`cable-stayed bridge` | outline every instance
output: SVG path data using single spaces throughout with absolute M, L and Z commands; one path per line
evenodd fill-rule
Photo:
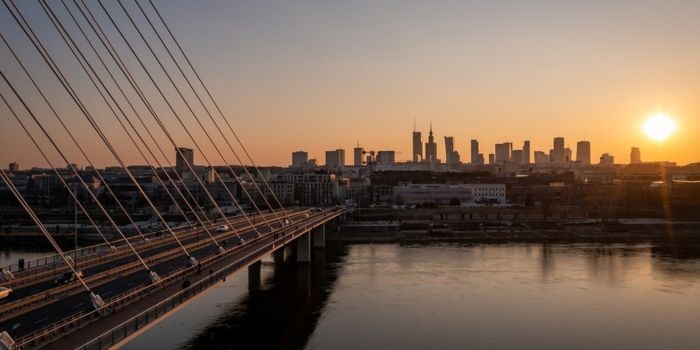
M 342 219 L 350 209 L 337 206 L 312 209 L 284 207 L 234 128 L 235 119 L 226 116 L 156 5 L 150 0 L 66 0 L 29 2 L 2 0 L 2 64 L 0 72 L 1 113 L 29 142 L 59 180 L 78 209 L 102 244 L 66 251 L 54 240 L 37 210 L 15 184 L 11 175 L 0 168 L 0 176 L 11 194 L 53 248 L 56 254 L 15 266 L 5 266 L 0 273 L 0 286 L 13 289 L 10 295 L 0 301 L 0 349 L 63 348 L 106 349 L 161 318 L 192 297 L 247 266 L 252 286 L 259 279 L 261 258 L 269 254 L 283 260 L 284 246 L 294 245 L 298 262 L 309 263 L 312 246 L 324 247 L 326 225 Z M 119 196 L 94 161 L 94 151 L 99 148 L 123 169 L 140 201 L 162 230 L 148 233 L 136 220 L 134 210 Z M 122 145 L 130 144 L 129 158 L 135 157 L 147 166 L 168 203 L 150 197 L 128 166 Z M 193 145 L 213 174 L 206 180 L 196 175 L 196 165 L 180 146 L 184 143 Z M 101 181 L 105 194 L 99 196 L 85 179 L 85 172 Z M 166 150 L 176 149 L 178 172 L 166 155 Z M 167 219 L 173 213 L 185 223 L 177 225 Z M 72 164 L 86 163 L 91 170 L 81 171 Z M 237 215 L 226 214 L 225 206 L 235 206 Z M 227 170 L 224 175 L 213 166 L 222 163 Z M 212 183 L 217 185 L 221 193 L 212 193 Z

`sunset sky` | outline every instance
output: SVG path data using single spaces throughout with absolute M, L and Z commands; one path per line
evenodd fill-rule
M 479 139 L 482 153 L 494 153 L 493 143 L 511 141 L 520 149 L 524 140 L 531 140 L 533 150 L 550 150 L 554 136 L 563 136 L 575 153 L 576 140 L 591 140 L 593 162 L 605 151 L 614 154 L 617 163 L 628 163 L 631 146 L 641 147 L 642 161 L 669 160 L 683 164 L 700 161 L 700 1 L 375 1 L 182 1 L 157 1 L 157 5 L 259 165 L 290 165 L 292 151 L 305 150 L 322 164 L 325 150 L 345 148 L 347 162 L 357 141 L 368 150 L 397 150 L 397 160 L 409 159 L 414 119 L 426 142 L 429 123 L 433 124 L 440 158 L 444 159 L 444 135 L 453 136 L 464 163 L 469 161 L 469 139 Z M 98 166 L 117 164 L 94 135 L 2 5 L 0 9 L 0 29 L 58 105 L 80 139 L 95 145 L 89 149 Z M 61 61 L 84 92 L 93 112 L 128 163 L 144 164 L 74 63 L 42 11 L 34 4 L 22 3 L 28 17 Z M 0 162 L 18 161 L 22 167 L 46 166 L 5 106 L 0 102 Z M 0 68 L 35 107 L 76 163 L 86 165 L 73 149 L 2 43 Z M 643 121 L 660 111 L 674 118 L 679 128 L 667 141 L 653 141 L 642 132 Z M 149 93 L 182 147 L 194 146 L 152 88 Z M 222 164 L 182 103 L 177 107 L 214 164 Z M 0 81 L 0 92 L 26 115 L 5 83 Z M 60 2 L 50 2 L 61 18 L 71 22 Z M 161 144 L 174 159 L 172 148 L 163 137 Z M 131 1 L 127 0 L 132 15 L 142 19 Z M 218 134 L 213 134 L 216 144 L 224 145 Z M 197 164 L 205 164 L 199 153 L 195 154 Z M 99 12 L 99 6 L 88 0 L 92 10 Z M 148 57 L 145 45 L 138 50 Z M 148 86 L 145 76 L 138 79 Z M 228 161 L 236 162 L 227 151 Z

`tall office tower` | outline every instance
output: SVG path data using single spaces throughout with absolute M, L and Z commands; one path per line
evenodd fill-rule
M 476 159 L 474 163 L 473 161 L 473 164 L 482 165 L 484 164 L 484 155 L 481 153 L 480 153 L 476 155 Z
M 601 155 L 599 164 L 603 166 L 610 166 L 614 165 L 614 156 L 609 154 L 610 153 L 605 153 Z
M 337 149 L 333 151 L 326 151 L 326 167 L 334 169 L 341 169 L 345 164 L 345 149 Z
M 432 124 L 431 122 L 429 134 L 428 141 L 425 145 L 425 161 L 432 162 L 436 161 L 438 159 L 437 156 L 437 146 L 434 140 L 432 128 Z
M 382 151 L 378 151 L 377 154 L 377 161 L 378 163 L 387 164 L 394 164 L 395 162 L 395 151 L 391 150 L 386 150 Z
M 566 151 L 564 145 L 564 137 L 554 137 L 554 148 L 550 152 L 550 157 L 555 165 L 556 164 L 561 165 L 566 163 Z
M 477 159 L 478 161 L 479 148 L 479 144 L 477 140 L 472 138 L 471 143 L 471 150 L 470 148 L 471 153 L 470 162 L 473 164 L 478 164 Z M 483 160 L 483 155 L 482 158 Z
M 446 159 L 446 164 L 454 164 L 456 163 L 455 159 L 454 144 L 454 139 L 455 138 L 446 136 L 444 137 L 445 141 L 445 150 L 446 154 L 445 161 Z
M 524 156 L 523 150 L 513 150 L 511 154 L 511 161 L 517 164 L 523 164 L 523 160 Z
M 550 159 L 550 158 L 545 152 L 541 151 L 535 151 L 534 154 L 534 158 L 535 164 L 545 164 L 549 163 Z
M 194 153 L 193 149 L 188 148 L 178 147 L 176 153 L 176 171 L 180 176 L 185 172 L 189 171 L 188 165 L 194 168 Z
M 492 153 L 491 152 L 488 156 L 489 162 L 489 164 L 494 164 L 495 162 L 495 155 Z
M 306 167 L 308 164 L 308 153 L 304 151 L 297 151 L 292 153 L 292 168 L 297 168 L 297 169 Z
M 642 163 L 641 159 L 641 155 L 640 148 L 636 147 L 632 147 L 631 149 L 630 160 L 630 164 L 638 164 Z
M 565 162 L 568 163 L 571 161 L 572 161 L 572 151 L 569 147 L 565 148 Z
M 589 141 L 578 141 L 576 149 L 576 160 L 583 166 L 587 166 L 591 164 L 591 151 L 590 149 L 591 145 Z
M 8 170 L 9 174 L 10 173 L 18 172 L 20 170 L 19 165 L 17 162 L 11 162 L 13 163 L 9 163 Z
M 500 163 L 507 162 L 511 160 L 512 147 L 512 143 L 508 142 L 504 142 L 506 143 L 495 144 L 495 162 Z
M 358 141 L 357 148 L 356 146 L 353 150 L 354 158 L 354 166 L 361 166 L 362 164 L 362 160 L 363 156 L 364 148 L 360 147 Z
M 413 143 L 412 147 L 413 149 L 412 158 L 413 162 L 418 162 L 423 160 L 423 148 L 422 137 L 421 132 L 417 131 L 415 131 L 415 127 L 414 125 L 413 138 Z
M 530 143 L 531 142 L 526 140 L 524 143 L 522 151 L 523 151 L 523 158 L 522 163 L 526 164 L 530 164 L 531 159 L 530 156 L 531 154 Z

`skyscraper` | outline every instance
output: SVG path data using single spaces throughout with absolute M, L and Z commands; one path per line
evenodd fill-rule
M 531 154 L 530 145 L 530 141 L 526 140 L 525 142 L 524 140 L 523 150 L 522 148 L 523 156 L 522 163 L 525 164 L 530 164 L 531 158 L 530 159 Z
M 295 168 L 302 168 L 308 165 L 308 153 L 304 151 L 297 151 L 292 153 L 292 167 Z
M 505 143 L 496 144 L 495 147 L 495 162 L 500 163 L 507 162 L 511 160 L 512 147 L 512 143 L 508 142 L 503 142 Z
M 567 156 L 564 144 L 564 137 L 555 137 L 553 142 L 554 148 L 550 152 L 550 157 L 553 163 L 561 165 L 561 164 L 565 164 L 567 160 Z
M 188 165 L 194 168 L 194 153 L 193 149 L 180 147 L 176 149 L 176 171 L 180 176 L 185 172 L 189 171 Z
M 591 164 L 591 151 L 590 149 L 591 145 L 589 141 L 578 141 L 576 149 L 576 160 L 583 166 L 587 166 Z
M 454 139 L 455 138 L 446 136 L 444 137 L 445 141 L 445 149 L 446 155 L 445 159 L 447 164 L 454 164 L 456 163 L 455 158 L 454 143 Z
M 326 151 L 326 166 L 333 169 L 341 169 L 345 164 L 345 149 L 337 149 L 333 151 Z
M 432 128 L 432 124 L 431 122 L 429 134 L 428 141 L 425 145 L 425 160 L 429 162 L 433 162 L 437 160 L 437 146 L 434 140 Z
M 631 149 L 630 160 L 630 164 L 638 164 L 642 163 L 641 159 L 641 155 L 640 148 L 638 147 L 632 147 Z
M 470 162 L 473 164 L 478 164 L 479 145 L 478 140 L 474 139 L 472 139 L 470 143 L 471 144 L 470 155 L 471 153 Z
M 601 155 L 599 164 L 603 166 L 610 166 L 614 165 L 614 156 L 609 154 L 610 153 L 605 153 Z
M 362 160 L 363 156 L 364 148 L 360 147 L 358 141 L 357 148 L 356 146 L 353 150 L 354 160 L 354 166 L 361 166 L 362 164 Z
M 413 137 L 412 142 L 413 142 L 412 146 L 413 150 L 412 157 L 413 162 L 417 162 L 422 160 L 423 158 L 423 152 L 422 147 L 423 149 L 422 137 L 421 132 L 415 130 L 415 124 L 414 126 Z
M 378 151 L 377 154 L 377 161 L 378 163 L 387 164 L 394 164 L 395 162 L 395 151 L 391 150 L 386 150 L 382 151 Z

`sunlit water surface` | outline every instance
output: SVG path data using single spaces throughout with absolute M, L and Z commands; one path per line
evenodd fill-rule
M 345 246 L 330 246 L 324 251 L 317 251 L 312 266 L 289 265 L 276 271 L 271 263 L 263 264 L 263 283 L 259 291 L 249 293 L 245 273 L 238 274 L 126 345 L 126 349 L 169 348 L 202 349 L 268 349 L 272 348 L 343 349 L 627 349 L 700 349 L 700 247 L 687 245 L 629 244 L 533 244 L 487 245 L 437 244 L 433 245 L 360 244 Z

